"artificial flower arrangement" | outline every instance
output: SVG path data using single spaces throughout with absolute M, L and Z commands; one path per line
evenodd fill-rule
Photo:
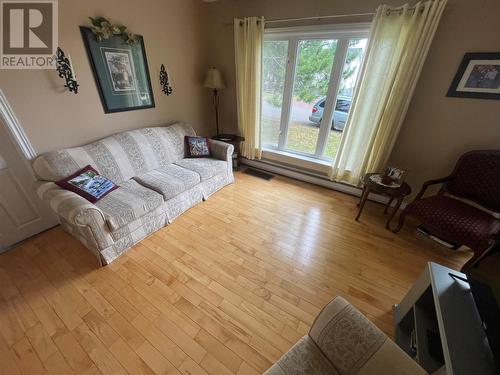
M 137 42 L 137 38 L 135 34 L 130 33 L 126 31 L 126 26 L 122 25 L 116 25 L 112 24 L 109 20 L 100 16 L 95 18 L 89 17 L 92 23 L 91 30 L 95 35 L 98 42 L 108 39 L 113 36 L 121 36 L 128 45 L 133 45 Z

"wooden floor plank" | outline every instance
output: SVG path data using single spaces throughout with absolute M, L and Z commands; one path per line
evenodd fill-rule
M 421 272 L 427 261 L 434 261 L 458 270 L 470 256 L 470 251 L 450 251 L 416 236 L 411 222 L 397 235 L 384 228 L 386 218 L 381 205 L 369 202 L 359 222 L 353 221 L 358 198 L 282 177 L 266 181 L 238 172 L 235 183 L 223 189 L 177 218 L 172 224 L 148 237 L 107 267 L 97 268 L 93 255 L 59 227 L 53 229 L 25 241 L 12 251 L 0 255 L 0 373 L 99 374 L 119 373 L 140 374 L 226 374 L 255 375 L 263 372 L 307 332 L 319 310 L 336 295 L 343 295 L 388 335 L 393 335 L 392 305 L 400 300 Z

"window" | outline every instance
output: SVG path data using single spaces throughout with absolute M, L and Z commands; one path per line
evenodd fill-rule
M 350 108 L 351 101 L 349 100 L 345 100 L 339 99 L 338 101 L 337 99 L 336 109 L 334 110 L 338 111 L 348 113 Z
M 266 30 L 263 51 L 261 139 L 264 150 L 279 150 L 299 156 L 303 156 L 326 160 L 332 160 L 336 155 L 341 135 L 347 119 L 359 71 L 367 42 L 368 26 L 356 24 L 328 29 L 320 28 L 295 28 Z

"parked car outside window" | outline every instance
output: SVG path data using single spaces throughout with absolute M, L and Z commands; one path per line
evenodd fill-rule
M 342 132 L 344 129 L 347 118 L 348 113 L 351 105 L 352 99 L 349 97 L 338 96 L 333 117 L 331 129 Z M 311 121 L 314 125 L 319 127 L 323 117 L 324 109 L 326 98 L 322 97 L 324 98 L 319 99 L 313 107 L 311 115 L 309 117 L 309 121 Z

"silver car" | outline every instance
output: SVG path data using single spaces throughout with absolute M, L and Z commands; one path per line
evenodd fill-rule
M 348 113 L 351 105 L 351 97 L 338 96 L 336 104 L 332 122 L 332 129 L 340 132 L 344 129 L 347 118 Z M 309 117 L 309 120 L 319 127 L 322 120 L 326 98 L 322 98 L 312 107 L 312 113 Z

